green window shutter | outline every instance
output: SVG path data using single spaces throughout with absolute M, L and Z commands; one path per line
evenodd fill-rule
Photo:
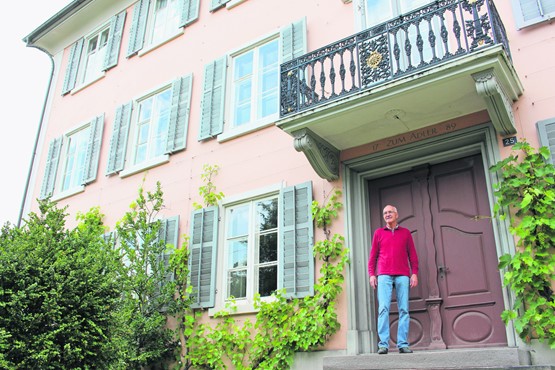
M 280 288 L 285 289 L 285 297 L 299 298 L 315 294 L 314 292 L 313 223 L 311 211 L 312 197 L 312 182 L 302 184 L 285 188 L 280 192 L 279 207 L 279 220 L 278 224 L 280 235 L 280 262 L 278 272 L 278 280 L 281 284 Z
M 188 126 L 191 99 L 192 75 L 189 75 L 184 77 L 176 79 L 173 83 L 172 88 L 172 103 L 168 128 L 168 135 L 166 147 L 166 153 L 172 153 L 186 148 L 186 138 Z
M 133 18 L 131 27 L 130 32 L 128 48 L 127 53 L 128 58 L 136 54 L 143 47 L 148 15 L 149 8 L 150 4 L 150 0 L 141 0 L 135 4 L 133 12 Z
M 200 126 L 199 141 L 211 138 L 223 132 L 224 116 L 225 83 L 226 67 L 226 63 L 227 57 L 223 57 L 206 65 L 204 70 L 203 91 L 201 106 L 201 119 Z
M 306 17 L 301 20 L 288 25 L 282 28 L 280 33 L 282 45 L 282 63 L 289 61 L 302 55 L 307 52 L 307 42 L 306 37 L 307 33 L 306 28 Z
M 90 123 L 89 139 L 87 149 L 85 163 L 85 169 L 83 175 L 82 184 L 85 185 L 95 180 L 97 175 L 98 166 L 104 121 L 104 114 L 93 119 Z
M 112 17 L 111 22 L 109 34 L 109 38 L 107 44 L 107 49 L 103 69 L 104 71 L 114 67 L 118 64 L 119 52 L 120 52 L 123 29 L 125 21 L 126 15 L 126 11 L 124 11 Z
M 192 23 L 197 20 L 199 16 L 200 0 L 182 0 L 182 12 L 181 16 L 180 27 L 184 27 Z
M 111 140 L 106 175 L 114 174 L 122 170 L 124 166 L 127 143 L 129 132 L 133 102 L 130 102 L 117 108 Z
M 211 0 L 210 10 L 211 12 L 216 10 L 224 6 L 226 6 L 224 5 L 230 1 L 231 0 Z
M 214 307 L 215 303 L 216 266 L 218 231 L 218 206 L 213 206 L 198 210 L 192 211 L 191 226 L 190 251 L 189 261 L 190 279 L 193 290 L 192 294 L 194 303 L 190 306 L 193 308 L 203 308 Z
M 84 38 L 81 38 L 71 46 L 69 58 L 63 85 L 62 90 L 62 95 L 69 93 L 75 87 L 77 79 L 77 75 L 81 56 L 84 42 Z
M 49 147 L 43 180 L 39 197 L 41 200 L 53 194 L 55 184 L 55 180 L 61 151 L 62 137 L 60 137 L 55 139 L 50 142 Z
M 555 15 L 555 1 L 551 0 L 513 0 L 513 6 L 516 23 L 519 29 L 528 26 L 544 21 L 552 19 Z
M 550 118 L 550 119 L 539 121 L 537 124 L 539 135 L 540 142 L 541 146 L 545 146 L 549 149 L 551 154 L 549 162 L 552 164 L 555 164 L 555 118 Z

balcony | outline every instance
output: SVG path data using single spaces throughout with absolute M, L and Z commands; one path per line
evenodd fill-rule
M 295 137 L 295 148 L 305 153 L 321 177 L 332 180 L 338 177 L 338 166 L 338 155 L 339 151 L 436 124 L 477 112 L 487 110 L 494 127 L 501 136 L 515 133 L 511 105 L 522 94 L 522 87 L 511 62 L 510 52 L 505 30 L 492 0 L 441 0 L 311 52 L 281 65 L 280 87 L 281 93 L 279 127 Z

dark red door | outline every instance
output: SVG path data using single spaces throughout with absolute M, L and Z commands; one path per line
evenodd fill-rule
M 497 265 L 497 257 L 489 210 L 485 177 L 481 156 L 477 155 L 430 166 L 421 166 L 411 171 L 371 181 L 369 185 L 371 219 L 372 225 L 383 225 L 382 210 L 389 203 L 398 207 L 400 224 L 412 231 L 420 261 L 419 284 L 410 294 L 411 324 L 409 341 L 414 348 L 429 349 L 493 346 L 507 345 L 505 327 L 500 317 L 503 307 L 501 283 Z M 396 339 L 397 306 L 393 303 L 391 313 L 391 334 L 393 347 Z

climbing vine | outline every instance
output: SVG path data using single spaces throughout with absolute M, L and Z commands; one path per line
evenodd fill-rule
M 551 285 L 555 279 L 555 257 L 554 253 L 555 239 L 555 167 L 546 162 L 550 154 L 547 148 L 543 147 L 536 151 L 527 142 L 515 143 L 513 154 L 491 167 L 491 171 L 498 171 L 503 179 L 496 187 L 497 202 L 494 209 L 495 213 L 503 219 L 510 218 L 510 232 L 517 237 L 517 247 L 514 255 L 506 254 L 500 257 L 499 269 L 505 269 L 504 284 L 512 289 L 517 297 L 511 308 L 503 312 L 502 317 L 506 323 L 513 321 L 516 330 L 520 337 L 527 342 L 534 338 L 548 343 L 551 348 L 555 348 L 555 299 Z
M 348 251 L 344 246 L 344 238 L 338 234 L 331 235 L 330 227 L 343 205 L 339 200 L 342 192 L 335 190 L 324 205 L 320 205 L 315 200 L 312 204 L 312 215 L 316 225 L 324 230 L 325 239 L 314 244 L 315 257 L 322 261 L 319 278 L 314 288 L 315 295 L 296 299 L 286 298 L 283 290 L 274 291 L 270 300 L 263 300 L 257 295 L 254 300 L 254 307 L 257 312 L 253 320 L 244 318 L 235 314 L 237 310 L 234 300 L 229 301 L 224 309 L 214 315 L 213 323 L 198 323 L 203 313 L 190 308 L 191 302 L 186 298 L 190 290 L 190 284 L 183 286 L 179 295 L 181 300 L 180 309 L 184 312 L 179 320 L 179 334 L 183 342 L 183 349 L 175 369 L 285 369 L 291 366 L 295 352 L 312 350 L 321 347 L 340 327 L 335 310 L 336 300 L 343 288 L 343 270 L 348 261 Z M 205 173 L 202 177 L 206 185 L 199 190 L 206 205 L 214 205 L 223 197 L 223 193 L 216 193 L 212 180 L 218 170 L 218 166 L 204 166 Z M 188 252 L 182 251 L 176 254 L 172 262 L 175 267 L 181 266 L 178 276 L 184 280 L 189 271 L 182 266 L 187 266 Z

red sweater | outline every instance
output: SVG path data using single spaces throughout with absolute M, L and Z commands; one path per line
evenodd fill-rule
M 404 227 L 398 226 L 394 231 L 384 227 L 376 230 L 374 234 L 370 256 L 368 263 L 368 272 L 370 276 L 385 275 L 399 275 L 410 276 L 418 273 L 418 259 L 412 236 L 410 231 Z

